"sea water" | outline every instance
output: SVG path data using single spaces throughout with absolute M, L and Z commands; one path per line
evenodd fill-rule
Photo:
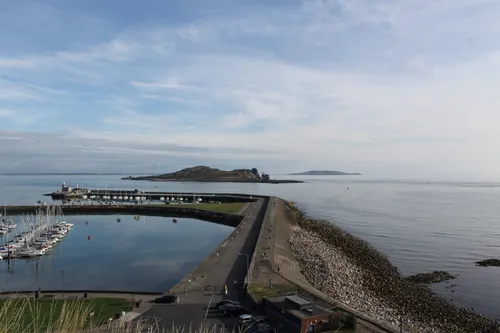
M 434 285 L 435 290 L 462 306 L 472 307 L 478 312 L 500 318 L 500 287 L 500 268 L 475 266 L 474 261 L 490 258 L 500 258 L 500 183 L 427 180 L 380 180 L 359 176 L 304 177 L 291 176 L 281 177 L 306 180 L 301 184 L 257 184 L 125 181 L 118 176 L 0 176 L 0 203 L 15 204 L 32 204 L 45 198 L 40 194 L 56 190 L 62 181 L 90 188 L 135 189 L 154 191 L 213 193 L 221 192 L 275 195 L 295 202 L 311 216 L 315 218 L 326 219 L 368 242 L 388 256 L 404 275 L 437 270 L 445 270 L 460 276 L 451 282 Z M 86 276 L 87 283 L 98 286 L 103 276 L 99 274 L 102 264 L 91 253 L 83 251 L 78 254 L 86 259 L 72 274 Z M 133 259 L 144 259 L 129 248 L 128 243 L 114 242 L 116 250 Z M 150 267 L 152 275 L 158 274 L 158 286 L 165 274 Z M 138 235 L 132 231 L 127 238 L 130 243 Z M 194 231 L 206 225 L 202 223 L 192 225 Z M 194 261 L 200 259 L 209 252 L 209 248 Z M 69 249 L 74 245 L 65 241 Z M 120 280 L 116 275 L 110 281 Z M 137 246 L 146 244 L 144 239 Z M 106 249 L 100 254 L 106 257 Z M 129 279 L 127 286 L 134 285 Z M 108 222 L 113 226 L 113 218 Z M 165 250 L 159 247 L 158 253 Z M 123 277 L 128 273 L 124 270 Z

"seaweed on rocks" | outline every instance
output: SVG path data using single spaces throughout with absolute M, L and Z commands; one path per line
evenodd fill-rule
M 407 276 L 406 279 L 411 282 L 418 283 L 426 284 L 439 283 L 445 281 L 446 281 L 458 278 L 457 277 L 456 275 L 453 275 L 445 271 L 432 271 L 434 272 L 424 273 L 420 273 L 415 275 Z
M 459 333 L 463 332 L 494 333 L 500 332 L 498 323 L 469 309 L 461 308 L 435 293 L 426 285 L 415 283 L 402 276 L 385 255 L 376 250 L 366 242 L 325 221 L 310 219 L 293 205 L 288 204 L 299 227 L 292 232 L 289 241 L 292 251 L 299 262 L 306 278 L 317 288 L 342 302 L 379 319 L 394 324 L 403 316 L 414 331 L 423 333 L 432 332 Z
M 478 261 L 476 262 L 476 266 L 480 266 L 487 267 L 491 266 L 500 267 L 500 259 L 485 259 L 487 260 Z

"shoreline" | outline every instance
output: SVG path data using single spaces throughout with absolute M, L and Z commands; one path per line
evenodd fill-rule
M 472 332 L 489 333 L 500 332 L 498 324 L 492 319 L 456 305 L 434 292 L 426 285 L 416 284 L 405 279 L 387 257 L 364 241 L 348 233 L 329 222 L 310 218 L 292 204 L 286 202 L 288 208 L 298 225 L 291 230 L 288 241 L 294 255 L 308 281 L 316 288 L 327 295 L 361 312 L 394 326 L 398 325 L 401 316 L 406 319 L 409 332 L 429 333 L 440 332 Z

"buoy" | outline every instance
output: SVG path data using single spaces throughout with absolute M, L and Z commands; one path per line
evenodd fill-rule
M 86 221 L 86 225 L 88 225 L 88 221 Z
M 91 240 L 91 236 L 88 236 L 88 240 Z
M 174 218 L 173 221 L 175 224 L 177 221 L 177 219 Z

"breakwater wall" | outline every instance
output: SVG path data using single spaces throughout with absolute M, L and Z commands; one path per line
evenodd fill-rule
M 65 215 L 112 215 L 116 214 L 129 215 L 138 215 L 193 218 L 233 227 L 236 227 L 241 221 L 243 217 L 239 215 L 192 208 L 186 208 L 181 205 L 91 205 L 73 205 L 63 207 L 63 211 Z M 7 215 L 25 214 L 34 214 L 41 209 L 44 209 L 44 206 L 6 206 L 6 211 Z
M 365 303 L 372 304 L 372 308 L 378 308 L 382 319 L 387 322 L 397 322 L 402 316 L 416 332 L 423 333 L 447 332 L 451 333 L 472 332 L 491 333 L 500 331 L 498 323 L 469 309 L 462 308 L 437 295 L 427 286 L 414 283 L 403 278 L 396 268 L 390 262 L 387 257 L 372 247 L 366 242 L 346 232 L 327 221 L 320 221 L 308 218 L 304 213 L 292 207 L 300 228 L 292 236 L 290 241 L 295 248 L 294 252 L 309 281 L 317 288 L 328 293 L 332 291 L 352 300 L 363 299 Z M 354 279 L 353 288 L 346 290 L 339 289 L 346 279 Z M 350 275 L 338 281 L 335 277 L 343 274 Z M 335 269 L 339 262 L 344 262 L 342 268 Z M 357 291 L 353 296 L 355 286 Z
M 162 198 L 166 201 L 172 199 L 177 201 L 182 198 L 186 201 L 194 201 L 199 198 L 201 198 L 203 202 L 220 202 L 224 203 L 241 202 L 252 202 L 261 196 L 231 193 L 207 193 L 185 192 L 148 191 L 132 190 L 100 189 L 79 189 L 69 192 L 63 192 L 59 191 L 46 194 L 46 196 L 51 196 L 53 200 L 81 199 L 84 195 L 88 198 L 95 196 L 96 198 L 100 198 L 104 196 L 109 196 L 114 200 L 118 200 L 117 197 L 130 197 L 128 198 L 144 197 L 148 200 L 161 200 Z

